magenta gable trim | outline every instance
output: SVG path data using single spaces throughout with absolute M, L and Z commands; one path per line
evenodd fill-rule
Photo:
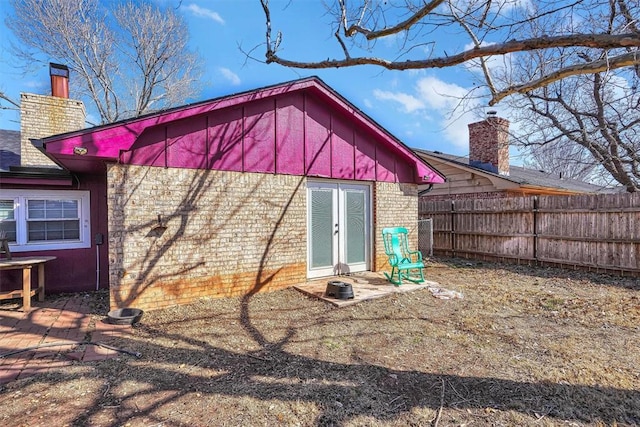
M 267 173 L 279 173 L 351 180 L 371 180 L 428 183 L 445 182 L 438 172 L 433 170 L 408 148 L 394 138 L 320 81 L 312 78 L 172 110 L 112 125 L 43 139 L 46 152 L 63 163 L 78 145 L 87 148 L 87 159 L 118 161 L 127 164 Z

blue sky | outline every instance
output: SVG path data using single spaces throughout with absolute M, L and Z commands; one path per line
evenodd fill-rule
M 468 154 L 468 139 L 467 124 L 479 120 L 478 112 L 461 115 L 455 111 L 456 95 L 463 96 L 473 85 L 472 73 L 463 67 L 442 70 L 388 71 L 372 66 L 325 70 L 301 70 L 285 68 L 276 64 L 267 65 L 247 58 L 240 48 L 246 51 L 256 48 L 253 53 L 259 59 L 264 58 L 265 19 L 259 0 L 154 0 L 164 5 L 180 6 L 179 10 L 188 25 L 191 36 L 191 46 L 202 56 L 204 73 L 202 93 L 196 101 L 218 97 L 313 75 L 317 76 L 397 137 L 411 147 L 462 155 Z M 284 36 L 281 55 L 290 59 L 313 60 L 341 56 L 329 25 L 331 19 L 320 0 L 271 0 L 273 32 L 281 30 Z M 11 7 L 6 0 L 0 0 L 0 69 L 0 89 L 18 100 L 20 92 L 47 94 L 49 90 L 48 68 L 43 67 L 33 74 L 24 76 L 14 67 L 9 46 L 11 35 L 3 23 Z M 0 129 L 20 129 L 16 113 L 0 109 Z M 467 42 L 451 34 L 443 34 L 454 50 Z M 382 41 L 378 48 L 395 51 L 396 41 L 392 38 Z M 507 118 L 508 114 L 497 107 L 498 113 Z M 485 108 L 479 108 L 481 115 Z

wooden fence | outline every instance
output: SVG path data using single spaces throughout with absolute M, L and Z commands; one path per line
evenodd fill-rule
M 515 198 L 432 201 L 425 198 L 420 200 L 419 215 L 421 219 L 431 218 L 433 222 L 433 248 L 435 254 L 448 256 L 487 259 L 499 259 L 538 264 L 550 264 L 640 275 L 640 194 L 613 194 L 574 196 L 542 196 Z

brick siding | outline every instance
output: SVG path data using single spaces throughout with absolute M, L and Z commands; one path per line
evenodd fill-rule
M 418 188 L 417 184 L 405 184 L 377 182 L 375 186 L 374 195 L 374 216 L 375 250 L 374 271 L 390 271 L 390 267 L 386 256 L 382 239 L 382 229 L 386 227 L 406 227 L 409 233 L 409 244 L 412 249 L 418 249 Z
M 193 302 L 202 297 L 220 297 L 245 295 L 260 291 L 281 289 L 306 281 L 307 237 L 306 177 L 122 165 L 108 165 L 109 278 L 112 308 L 136 307 L 148 310 Z M 417 184 L 376 183 L 374 191 L 375 245 L 375 267 L 385 269 L 386 259 L 381 240 L 382 227 L 403 225 L 411 230 L 412 245 L 417 248 Z M 158 221 L 158 214 L 162 215 L 162 225 Z
M 132 306 L 151 309 L 192 302 L 201 297 L 232 296 L 281 288 L 306 280 L 306 196 L 303 177 L 292 176 L 138 166 L 110 165 L 107 170 L 109 217 L 109 250 L 111 303 L 112 307 Z M 158 228 L 158 214 L 162 215 L 162 224 L 166 229 Z
M 86 115 L 84 106 L 81 101 L 63 98 L 41 95 L 21 93 L 21 166 L 37 166 L 56 167 L 58 166 L 31 144 L 30 139 L 37 139 L 84 128 Z

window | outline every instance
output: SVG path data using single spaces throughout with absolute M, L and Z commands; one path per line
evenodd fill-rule
M 8 239 L 8 241 L 12 243 L 16 242 L 16 228 L 14 201 L 13 199 L 0 199 L 0 231 L 4 233 L 4 237 Z
M 1 190 L 0 195 L 0 230 L 4 231 L 9 241 L 11 250 L 17 252 L 27 251 L 84 248 L 90 247 L 89 193 L 85 191 L 47 191 Z

